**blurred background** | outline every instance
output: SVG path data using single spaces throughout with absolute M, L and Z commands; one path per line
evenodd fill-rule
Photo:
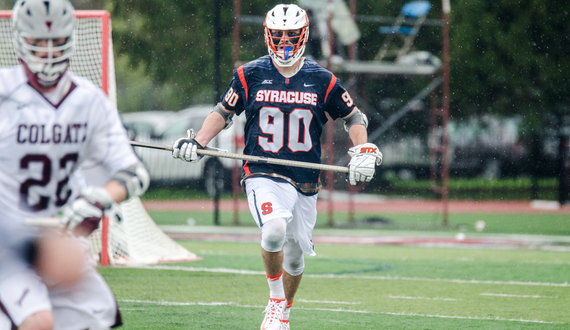
M 330 69 L 350 92 L 357 105 L 370 118 L 369 135 L 384 154 L 384 162 L 373 181 L 351 191 L 406 198 L 442 199 L 442 187 L 448 186 L 449 199 L 555 200 L 564 205 L 568 199 L 570 115 L 570 90 L 568 86 L 568 72 L 570 68 L 570 2 L 551 0 L 493 1 L 489 0 L 451 1 L 449 16 L 444 18 L 441 1 L 304 0 L 295 2 L 310 13 L 310 40 L 305 54 Z M 232 70 L 241 64 L 266 54 L 262 25 L 265 13 L 279 2 L 260 0 L 255 1 L 225 0 L 204 1 L 142 0 L 135 1 L 73 0 L 76 9 L 105 9 L 111 12 L 118 108 L 133 139 L 170 144 L 190 127 L 198 129 L 208 111 L 217 101 L 232 78 Z M 204 162 L 188 171 L 188 164 L 174 162 L 162 151 L 136 150 L 151 172 L 154 187 L 191 186 L 212 193 L 221 172 L 225 194 L 231 194 L 234 161 L 219 161 L 214 165 Z M 346 166 L 347 134 L 335 134 L 330 138 L 325 131 L 323 161 Z M 237 129 L 221 136 L 214 143 L 227 150 L 239 152 L 243 139 Z M 350 190 L 343 176 L 321 174 L 325 185 L 336 190 Z M 445 95 L 444 55 L 446 38 L 448 42 L 449 70 L 448 95 Z M 0 9 L 11 9 L 14 0 L 1 0 Z M 343 131 L 340 122 L 326 128 L 337 132 Z M 206 175 L 207 170 L 213 168 L 216 174 Z

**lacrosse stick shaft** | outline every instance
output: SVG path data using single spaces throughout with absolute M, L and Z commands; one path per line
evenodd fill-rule
M 334 165 L 320 164 L 305 162 L 289 160 L 271 158 L 246 155 L 206 149 L 197 149 L 197 155 L 218 157 L 245 160 L 253 162 L 265 163 L 279 165 L 298 167 L 344 173 L 348 173 L 349 171 L 348 167 L 338 166 Z M 132 146 L 172 151 L 172 146 L 166 145 L 159 145 L 134 141 L 130 141 Z
M 27 225 L 41 227 L 58 227 L 60 223 L 60 219 L 58 218 L 26 218 L 25 220 L 25 224 Z

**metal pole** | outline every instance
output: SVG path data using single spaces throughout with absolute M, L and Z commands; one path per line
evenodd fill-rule
M 558 199 L 560 206 L 564 206 L 568 200 L 568 186 L 569 182 L 568 177 L 568 170 L 566 166 L 566 152 L 568 141 L 566 136 L 563 131 L 563 117 L 560 113 L 558 116 L 558 124 L 557 131 L 559 143 L 558 149 L 557 162 L 557 169 L 559 178 Z
M 356 191 L 358 186 L 354 186 L 347 182 L 348 187 L 349 199 L 348 219 L 349 223 L 355 223 L 354 209 L 355 211 L 354 198 L 354 194 Z M 355 61 L 357 57 L 357 45 L 354 41 L 353 43 L 349 45 L 349 52 L 348 57 L 350 61 Z M 356 93 L 357 86 L 356 81 L 356 73 L 352 72 L 349 78 L 349 88 L 352 92 Z M 356 15 L 357 0 L 350 0 L 349 5 L 352 18 L 355 19 Z M 352 147 L 352 141 L 348 138 L 348 148 Z
M 443 190 L 442 194 L 443 212 L 443 226 L 448 226 L 448 220 L 449 188 L 449 164 L 450 160 L 448 146 L 448 129 L 450 98 L 450 78 L 449 33 L 449 26 L 450 4 L 450 0 L 442 0 L 442 19 L 443 23 L 442 28 L 442 73 L 443 77 L 442 90 L 443 94 L 442 107 L 442 145 L 443 151 L 442 158 L 442 186 Z
M 233 37 L 232 58 L 234 67 L 236 67 L 240 58 L 240 32 L 241 24 L 240 20 L 241 10 L 241 0 L 234 0 L 233 11 L 234 16 Z M 239 225 L 239 200 L 240 188 L 239 184 L 240 172 L 240 162 L 235 161 L 232 170 L 232 187 L 233 207 L 234 211 L 233 218 L 233 225 Z M 237 130 L 234 125 L 234 142 L 235 148 L 234 152 L 238 152 L 238 147 L 241 146 L 241 141 L 238 141 Z
M 333 200 L 334 184 L 334 173 L 330 172 L 326 172 L 326 180 L 328 195 L 328 225 L 332 227 L 334 224 L 334 216 L 333 218 L 334 210 Z M 329 120 L 329 123 L 327 125 L 326 138 L 327 164 L 331 165 L 334 164 L 334 124 L 333 120 Z M 329 16 L 327 20 L 327 24 L 328 32 L 327 34 L 330 52 L 330 53 L 327 59 L 327 70 L 331 71 L 332 67 L 331 59 L 333 54 L 334 33 L 331 26 L 332 13 L 329 9 Z M 332 0 L 329 0 L 329 6 L 332 6 Z
M 220 98 L 220 49 L 220 41 L 221 37 L 220 28 L 220 0 L 213 0 L 214 9 L 213 22 L 214 32 L 213 49 L 214 53 L 213 60 L 213 70 L 214 104 L 218 103 Z M 219 226 L 219 208 L 220 188 L 217 179 L 214 184 L 215 188 L 215 192 L 213 197 L 214 205 L 214 224 Z M 218 178 L 223 174 L 223 168 L 220 166 L 216 166 L 215 172 Z
M 234 0 L 233 5 L 234 22 L 233 29 L 232 57 L 234 67 L 236 68 L 240 58 L 240 32 L 241 24 L 240 20 L 241 12 L 241 0 Z

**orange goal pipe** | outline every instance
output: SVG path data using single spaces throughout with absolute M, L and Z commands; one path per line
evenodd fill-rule
M 107 216 L 103 216 L 102 218 L 101 241 L 101 252 L 100 261 L 102 266 L 108 266 L 109 264 L 108 242 L 109 221 Z

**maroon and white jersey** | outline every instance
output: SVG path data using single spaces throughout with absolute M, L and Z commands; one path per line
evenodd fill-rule
M 101 90 L 89 81 L 67 72 L 59 85 L 68 84 L 69 88 L 66 94 L 54 98 L 62 100 L 55 104 L 28 84 L 24 69 L 21 65 L 12 68 L 0 70 L 0 225 L 11 227 L 27 218 L 53 216 L 61 207 L 67 203 L 71 195 L 70 182 L 80 166 L 101 166 L 111 175 L 138 162 L 137 158 L 129 144 L 127 136 L 117 111 Z

